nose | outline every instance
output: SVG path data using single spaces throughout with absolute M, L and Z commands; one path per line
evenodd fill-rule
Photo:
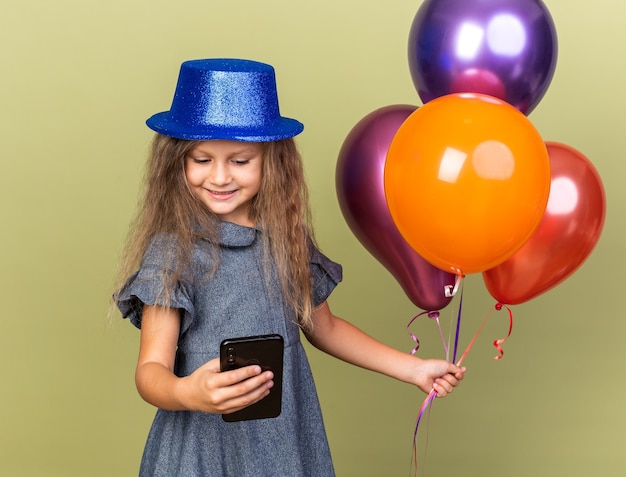
M 215 161 L 211 170 L 210 181 L 216 185 L 223 185 L 227 184 L 231 181 L 231 177 L 229 169 L 228 164 L 222 161 Z

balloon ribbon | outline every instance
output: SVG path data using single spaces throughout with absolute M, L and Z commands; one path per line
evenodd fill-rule
M 418 412 L 413 439 L 413 454 L 412 459 L 414 463 L 414 474 L 417 475 L 417 465 L 418 461 L 417 456 L 417 434 L 420 422 L 425 411 L 431 406 L 433 401 L 437 397 L 437 392 L 433 389 L 432 389 L 422 404 Z M 456 358 L 456 357 L 460 332 L 460 325 L 462 312 L 463 288 L 461 287 L 460 299 L 457 320 L 453 353 L 453 362 Z M 445 344 L 445 340 L 443 340 L 446 351 L 447 356 L 447 347 Z M 456 285 L 458 287 L 460 279 Z M 409 324 L 416 319 L 414 318 Z M 442 332 L 441 334 L 442 338 L 443 338 Z M 456 293 L 456 287 L 455 288 Z
M 406 329 L 411 338 L 415 341 L 416 345 L 411 351 L 410 354 L 413 355 L 417 352 L 420 346 L 420 342 L 418 338 L 410 331 L 410 327 L 414 321 L 423 316 L 426 315 L 431 319 L 435 320 L 437 324 L 440 336 L 442 340 L 443 345 L 446 355 L 446 360 L 449 352 L 448 348 L 443 332 L 439 318 L 439 311 L 425 311 L 420 313 L 411 319 L 407 325 Z
M 497 360 L 501 359 L 504 355 L 504 351 L 500 345 L 506 341 L 510 336 L 512 332 L 513 322 L 513 313 L 509 307 L 498 302 L 485 318 L 465 350 L 456 364 L 460 366 L 470 351 L 493 311 L 500 311 L 503 307 L 508 311 L 509 319 L 509 327 L 507 335 L 503 338 L 498 339 L 493 342 L 494 347 L 501 353 L 493 358 Z M 437 396 L 437 393 L 433 388 L 423 402 L 418 412 L 413 439 L 413 454 L 412 458 L 414 463 L 414 475 L 417 475 L 417 435 L 420 422 L 425 411 L 431 407 L 434 400 Z M 458 348 L 462 310 L 463 291 L 461 287 L 459 307 L 458 311 L 452 362 L 456 361 L 456 357 Z M 412 355 L 419 348 L 419 340 L 410 333 L 409 333 L 418 344 L 418 346 L 413 350 Z M 418 317 L 426 313 L 425 312 L 412 319 L 409 325 Z

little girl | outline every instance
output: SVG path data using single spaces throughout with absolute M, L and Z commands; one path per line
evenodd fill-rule
M 140 476 L 186 477 L 333 476 L 334 472 L 312 375 L 300 338 L 300 330 L 315 347 L 345 361 L 418 386 L 424 393 L 434 389 L 441 397 L 452 391 L 463 377 L 465 369 L 442 360 L 424 360 L 390 348 L 332 314 L 326 300 L 342 277 L 341 267 L 324 256 L 315 246 L 310 225 L 310 213 L 302 163 L 293 138 L 304 129 L 300 122 L 280 115 L 273 67 L 262 63 L 235 59 L 192 60 L 182 64 L 171 110 L 152 116 L 146 124 L 156 132 L 147 169 L 145 191 L 125 252 L 121 273 L 123 284 L 113 297 L 123 316 L 141 329 L 140 348 L 135 377 L 140 396 L 158 408 L 148 439 L 141 464 Z M 222 339 L 265 334 L 280 334 L 284 339 L 284 365 L 282 381 L 282 412 L 275 418 L 225 422 L 222 417 L 266 398 L 274 384 L 272 372 L 253 365 L 221 373 L 218 355 Z

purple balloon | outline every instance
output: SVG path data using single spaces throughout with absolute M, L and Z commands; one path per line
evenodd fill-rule
M 397 280 L 411 301 L 418 307 L 428 311 L 438 310 L 448 305 L 453 298 L 445 296 L 445 287 L 455 284 L 456 276 L 435 267 L 415 252 L 400 234 L 389 212 L 384 191 L 384 169 L 387 152 L 392 140 L 400 126 L 417 107 L 408 105 L 394 105 L 381 108 L 369 114 L 356 124 L 345 139 L 339 154 L 336 170 L 336 189 L 341 209 L 345 219 L 352 231 L 363 245 Z
M 497 97 L 511 104 L 525 114 L 529 114 L 541 100 L 548 88 L 556 68 L 557 52 L 557 37 L 555 27 L 549 11 L 541 0 L 425 0 L 419 8 L 411 26 L 408 45 L 409 69 L 419 96 L 424 103 L 443 95 L 464 92 L 482 93 Z

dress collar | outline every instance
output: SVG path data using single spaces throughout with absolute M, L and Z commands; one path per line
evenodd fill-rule
M 257 227 L 248 227 L 225 221 L 221 223 L 221 232 L 220 245 L 227 247 L 244 247 L 252 245 L 255 241 L 257 232 L 261 232 Z

